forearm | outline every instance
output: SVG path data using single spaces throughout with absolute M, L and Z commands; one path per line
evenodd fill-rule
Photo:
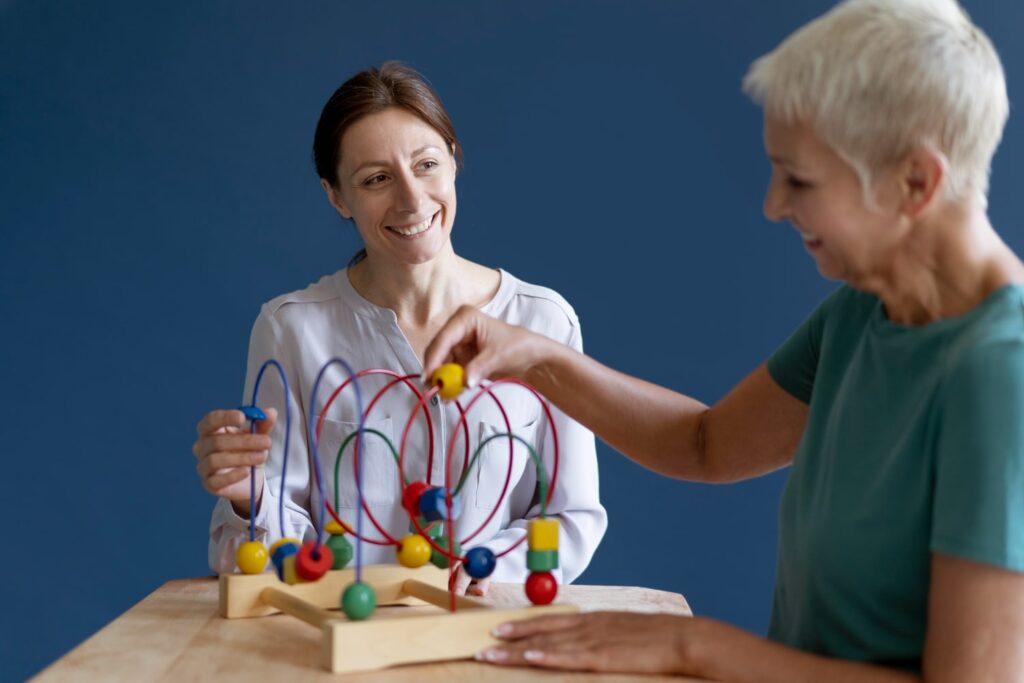
M 919 676 L 890 668 L 814 655 L 764 639 L 724 623 L 708 619 L 694 618 L 692 625 L 695 637 L 681 639 L 685 644 L 680 648 L 687 653 L 685 667 L 689 674 L 724 683 L 818 683 L 825 680 L 829 683 L 918 683 L 922 680 Z
M 525 379 L 569 416 L 584 425 L 611 446 L 645 467 L 667 476 L 703 481 L 704 451 L 701 424 L 708 407 L 699 401 L 648 382 L 621 373 L 567 347 L 552 343 L 546 344 L 540 361 L 529 370 Z

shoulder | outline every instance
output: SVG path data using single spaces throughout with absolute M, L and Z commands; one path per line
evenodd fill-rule
M 579 319 L 574 309 L 565 298 L 553 289 L 520 280 L 506 271 L 502 271 L 503 277 L 508 279 L 507 293 L 497 309 L 490 313 L 496 317 L 510 323 L 523 326 L 551 337 L 566 340 L 579 334 Z M 506 290 L 506 284 L 501 288 Z
M 335 273 L 323 276 L 316 282 L 311 284 L 305 288 L 277 296 L 262 306 L 264 310 L 270 316 L 279 314 L 285 307 L 295 304 L 319 304 L 336 301 L 341 298 L 340 279 L 345 276 L 346 271 L 342 270 Z
M 302 289 L 280 295 L 263 304 L 253 326 L 253 334 L 257 335 L 271 332 L 275 335 L 290 329 L 300 330 L 311 324 L 315 327 L 318 320 L 328 321 L 331 317 L 331 312 L 344 302 L 340 279 L 344 277 L 346 271 L 342 270 L 324 277 Z
M 982 304 L 982 310 L 972 312 L 970 321 L 951 342 L 947 350 L 945 372 L 948 384 L 955 391 L 1018 387 L 1020 391 L 1024 391 L 1024 288 L 1014 287 L 998 294 L 998 300 Z

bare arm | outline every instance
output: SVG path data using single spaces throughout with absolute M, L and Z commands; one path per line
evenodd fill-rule
M 425 365 L 428 374 L 445 360 L 464 364 L 470 384 L 482 378 L 513 376 L 529 382 L 568 415 L 593 431 L 598 437 L 643 466 L 670 477 L 711 482 L 733 481 L 763 474 L 790 463 L 806 423 L 807 406 L 775 384 L 762 364 L 712 407 L 669 389 L 617 372 L 584 355 L 544 337 L 491 318 L 467 306 L 454 315 L 426 350 Z
M 873 665 L 815 655 L 775 643 L 715 620 L 664 615 L 605 613 L 548 616 L 499 626 L 500 636 L 509 642 L 481 653 L 477 658 L 503 665 L 529 665 L 561 669 L 682 674 L 731 683 L 907 683 L 1024 681 L 1024 574 L 937 554 L 932 556 L 932 577 L 929 592 L 929 610 L 922 676 Z

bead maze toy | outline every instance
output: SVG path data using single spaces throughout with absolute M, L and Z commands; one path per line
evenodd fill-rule
M 399 664 L 465 658 L 494 642 L 489 631 L 499 623 L 544 613 L 577 611 L 573 605 L 552 605 L 558 586 L 552 570 L 558 567 L 558 520 L 546 515 L 558 472 L 558 441 L 550 407 L 531 386 L 513 379 L 483 384 L 464 406 L 458 401 L 464 390 L 464 368 L 454 364 L 443 365 L 432 375 L 427 391 L 419 391 L 415 375 L 404 376 L 389 370 L 367 370 L 357 373 L 341 358 L 332 358 L 318 372 L 309 405 L 314 406 L 326 369 L 341 364 L 348 376 L 331 394 L 314 424 L 313 410 L 307 424 L 314 479 L 320 495 L 322 518 L 329 521 L 318 530 L 316 539 L 304 542 L 285 536 L 283 512 L 280 536 L 269 548 L 256 539 L 254 519 L 250 519 L 249 540 L 239 545 L 235 561 L 241 573 L 219 576 L 219 610 L 224 618 L 258 617 L 284 612 L 322 630 L 322 666 L 333 672 L 355 672 Z M 453 525 L 461 510 L 459 492 L 490 440 L 508 439 L 510 458 L 515 440 L 525 446 L 537 471 L 540 516 L 529 521 L 526 535 L 499 553 L 481 545 L 462 552 L 462 546 L 480 533 L 491 517 L 476 531 L 456 539 Z M 353 393 L 360 418 L 356 431 L 342 442 L 335 465 L 335 492 L 342 458 L 350 446 L 358 501 L 355 525 L 344 522 L 326 498 L 318 448 L 323 421 L 336 397 L 348 388 Z M 460 417 L 449 442 L 444 487 L 407 479 L 404 474 L 408 436 L 418 413 L 423 413 L 430 436 L 433 428 L 427 402 L 436 397 L 456 403 Z M 398 467 L 402 495 L 400 503 L 410 519 L 410 533 L 397 540 L 375 520 L 364 498 L 361 455 L 367 435 L 385 440 Z M 469 576 L 479 580 L 491 576 L 499 560 L 526 540 L 528 544 L 525 592 L 533 607 L 498 610 L 477 599 L 456 595 L 452 589 L 456 566 L 461 565 Z M 552 468 L 550 481 L 544 464 L 533 445 L 513 433 L 506 411 L 492 389 L 502 383 L 516 384 L 531 392 L 541 404 L 552 441 Z M 487 436 L 469 457 L 464 457 L 458 482 L 452 486 L 451 457 L 461 432 L 468 456 L 467 414 L 483 397 L 490 397 L 503 417 L 508 431 Z M 380 398 L 399 385 L 410 389 L 418 402 L 405 425 L 398 449 L 382 434 L 364 426 Z M 241 408 L 253 430 L 266 416 L 256 403 L 265 370 L 276 368 L 286 396 L 280 501 L 283 507 L 291 418 L 288 379 L 281 364 L 271 358 L 261 367 L 255 382 L 251 404 Z M 362 543 L 395 546 L 398 565 L 362 566 Z M 388 618 L 372 618 L 378 604 L 433 604 L 438 610 Z M 374 374 L 389 378 L 365 408 L 360 380 Z M 368 518 L 384 540 L 368 538 L 363 531 L 363 517 Z M 250 476 L 250 509 L 255 509 L 255 476 Z M 507 478 L 498 503 L 507 494 Z M 355 568 L 345 568 L 355 557 Z M 274 571 L 264 573 L 269 561 Z

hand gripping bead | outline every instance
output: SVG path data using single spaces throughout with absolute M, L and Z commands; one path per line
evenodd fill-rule
M 298 577 L 305 581 L 315 581 L 321 578 L 327 571 L 331 569 L 334 561 L 332 552 L 327 545 L 319 545 L 312 540 L 304 543 L 296 555 L 295 564 L 295 570 Z
M 419 506 L 421 514 L 429 521 L 438 521 L 446 519 L 448 512 L 444 487 L 432 487 L 425 491 L 419 498 Z M 461 501 L 457 495 L 451 495 L 451 519 L 457 519 L 461 512 Z
M 245 416 L 249 420 L 255 422 L 265 421 L 267 419 L 265 413 L 261 409 L 254 405 L 250 405 L 248 406 L 241 406 L 239 409 Z
M 263 572 L 269 559 L 269 554 L 266 547 L 261 542 L 255 541 L 249 541 L 241 544 L 236 553 L 236 563 L 240 571 L 246 574 L 258 574 Z
M 341 601 L 341 608 L 348 618 L 355 621 L 367 619 L 373 612 L 376 606 L 376 597 L 374 589 L 368 584 L 361 582 L 357 582 L 349 585 L 342 594 Z
M 528 598 L 534 605 L 543 605 L 550 604 L 556 596 L 558 587 L 557 582 L 551 573 L 547 572 L 535 572 L 530 574 L 525 583 L 525 591 Z
M 422 566 L 429 562 L 433 551 L 428 541 L 418 534 L 411 534 L 402 539 L 396 551 L 397 558 L 400 564 L 406 567 L 415 568 Z
M 469 550 L 466 554 L 466 560 L 464 566 L 466 573 L 473 578 L 480 579 L 486 578 L 492 574 L 496 565 L 496 558 L 493 552 L 489 548 L 483 547 L 477 547 Z
M 442 364 L 431 376 L 431 385 L 439 386 L 439 394 L 443 400 L 451 400 L 456 398 L 460 395 L 464 388 L 464 370 L 462 366 L 454 363 Z

